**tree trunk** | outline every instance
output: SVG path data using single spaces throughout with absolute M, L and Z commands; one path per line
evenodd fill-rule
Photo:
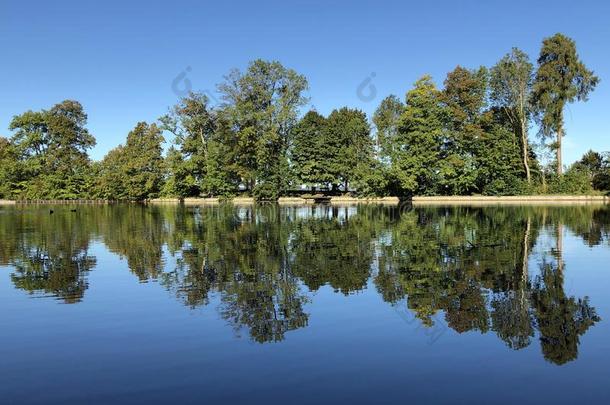
M 529 243 L 531 227 L 531 217 L 528 215 L 523 243 L 522 269 L 521 280 L 519 288 L 520 303 L 522 308 L 526 307 L 525 297 L 526 299 L 525 291 L 527 284 L 529 273 Z
M 558 222 L 557 225 L 556 233 L 557 267 L 559 274 L 563 274 L 563 264 L 564 266 L 563 259 L 563 224 L 560 222 Z
M 528 214 L 528 219 L 527 219 L 523 242 L 522 263 L 522 281 L 526 281 L 528 276 L 529 260 L 529 243 L 531 228 L 531 218 Z
M 556 152 L 557 160 L 557 173 L 558 175 L 562 175 L 562 145 L 563 129 L 564 128 L 560 127 L 557 132 L 557 148 Z
M 526 178 L 529 185 L 531 182 L 531 176 L 530 169 L 528 161 L 528 142 L 526 122 L 523 120 L 521 120 L 521 134 L 523 161 L 526 174 Z

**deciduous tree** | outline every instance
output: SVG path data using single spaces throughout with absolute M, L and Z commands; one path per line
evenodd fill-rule
M 407 93 L 405 110 L 399 121 L 396 148 L 394 152 L 395 158 L 392 162 L 391 172 L 397 183 L 401 193 L 410 195 L 417 194 L 432 194 L 436 188 L 438 173 L 438 164 L 441 151 L 441 145 L 443 133 L 443 124 L 445 113 L 441 100 L 441 94 L 434 84 L 431 77 L 426 74 L 414 84 L 414 88 Z
M 327 119 L 327 122 L 323 146 L 326 169 L 334 188 L 343 183 L 344 190 L 348 191 L 350 181 L 358 179 L 358 174 L 362 172 L 364 166 L 371 166 L 373 155 L 372 141 L 370 135 L 370 126 L 367 120 L 365 113 L 359 110 L 344 107 L 338 110 L 333 110 Z
M 491 100 L 494 106 L 502 110 L 513 128 L 521 143 L 521 156 L 528 183 L 532 182 L 529 161 L 529 143 L 528 139 L 529 119 L 531 112 L 531 91 L 533 80 L 533 67 L 526 53 L 517 48 L 513 48 L 511 52 L 504 56 L 491 70 L 491 78 L 490 82 L 491 92 Z
M 223 108 L 236 134 L 236 168 L 237 172 L 249 189 L 260 199 L 275 199 L 287 188 L 290 177 L 287 152 L 290 138 L 290 133 L 297 121 L 298 110 L 307 100 L 303 94 L 308 85 L 305 77 L 277 62 L 257 60 L 251 62 L 245 72 L 235 70 L 229 74 L 219 88 L 224 100 Z
M 87 171 L 90 163 L 87 152 L 96 144 L 95 139 L 86 128 L 87 116 L 81 104 L 73 100 L 66 100 L 55 105 L 50 109 L 37 112 L 29 111 L 13 118 L 9 127 L 10 130 L 15 131 L 12 141 L 23 164 L 23 171 L 25 179 L 25 196 L 29 198 L 52 198 L 75 199 L 86 193 L 85 186 Z
M 327 172 L 326 167 L 326 163 L 324 159 L 326 123 L 325 117 L 313 110 L 306 113 L 294 128 L 292 132 L 292 138 L 291 159 L 294 165 L 297 177 L 300 182 L 312 186 L 325 183 L 332 181 Z
M 390 165 L 394 157 L 394 153 L 397 148 L 396 142 L 397 140 L 399 121 L 405 107 L 398 97 L 394 95 L 390 95 L 383 100 L 373 115 L 372 119 L 376 128 L 377 146 L 380 159 L 385 165 Z

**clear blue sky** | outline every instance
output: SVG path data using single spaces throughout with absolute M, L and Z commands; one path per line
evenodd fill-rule
M 386 95 L 393 93 L 402 97 L 418 77 L 428 72 L 441 85 L 447 72 L 459 64 L 466 67 L 491 66 L 513 46 L 519 47 L 536 59 L 542 38 L 560 31 L 575 39 L 582 58 L 603 80 L 589 102 L 571 105 L 566 114 L 565 158 L 569 164 L 589 148 L 602 151 L 610 150 L 609 126 L 610 110 L 610 2 L 602 1 L 522 1 L 408 1 L 233 1 L 206 2 L 200 1 L 54 1 L 2 0 L 0 7 L 0 135 L 9 136 L 8 126 L 12 116 L 27 110 L 46 108 L 64 99 L 77 99 L 83 104 L 89 116 L 89 128 L 99 142 L 91 154 L 96 160 L 123 141 L 128 131 L 140 120 L 154 121 L 178 99 L 172 89 L 172 81 L 189 66 L 187 74 L 194 90 L 211 90 L 232 67 L 243 68 L 254 58 L 275 59 L 303 74 L 309 79 L 311 103 L 322 114 L 344 105 L 361 108 L 369 115 Z M 377 96 L 371 101 L 363 101 L 357 94 L 357 87 L 372 74 Z

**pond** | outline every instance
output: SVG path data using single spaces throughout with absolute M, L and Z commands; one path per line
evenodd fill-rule
M 305 403 L 490 402 L 509 403 L 606 401 L 610 395 L 607 373 L 610 356 L 610 207 L 602 205 L 550 206 L 486 206 L 436 207 L 363 205 L 355 206 L 192 206 L 99 205 L 33 205 L 0 207 L 0 403 L 144 403 L 173 401 L 191 403 Z

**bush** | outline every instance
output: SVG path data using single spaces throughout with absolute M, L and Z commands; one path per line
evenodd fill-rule
M 548 184 L 548 192 L 551 194 L 590 194 L 594 191 L 591 185 L 591 176 L 588 170 L 577 168 L 571 168 L 561 176 L 555 176 L 551 178 Z
M 601 191 L 606 192 L 606 193 L 610 191 L 610 169 L 606 169 L 598 173 L 593 176 L 593 180 L 592 182 L 594 189 Z
M 483 194 L 493 196 L 506 196 L 525 195 L 531 192 L 530 188 L 525 180 L 514 178 L 505 179 L 501 178 L 498 178 L 493 180 L 488 184 L 485 185 L 483 189 Z
M 264 181 L 256 184 L 252 191 L 253 195 L 257 201 L 273 201 L 278 199 L 280 195 L 277 184 L 275 184 L 269 181 Z
M 375 163 L 370 167 L 357 167 L 357 178 L 353 183 L 357 190 L 357 195 L 368 197 L 373 196 L 380 197 L 387 196 L 390 191 L 390 177 L 388 170 Z

